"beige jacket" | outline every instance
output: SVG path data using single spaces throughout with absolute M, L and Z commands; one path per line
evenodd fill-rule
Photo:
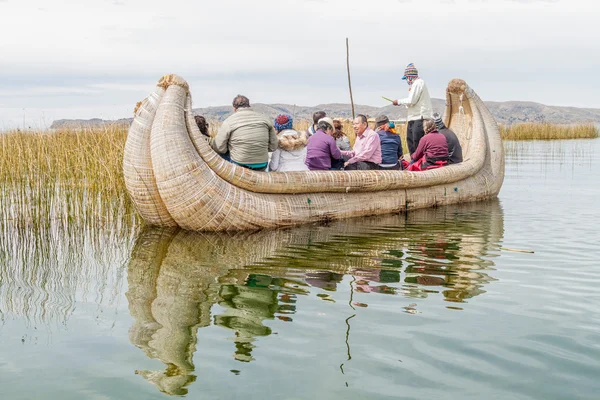
M 277 149 L 278 145 L 278 141 L 277 134 L 270 119 L 263 115 L 256 112 L 250 108 L 241 108 L 225 120 L 214 138 L 210 140 L 211 147 L 217 152 L 221 154 L 230 153 L 230 158 L 237 163 L 242 164 L 255 164 L 268 162 L 268 152 Z

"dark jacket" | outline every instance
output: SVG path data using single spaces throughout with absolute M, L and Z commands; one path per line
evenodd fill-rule
M 462 149 L 459 141 L 455 133 L 447 128 L 445 128 L 438 131 L 445 136 L 448 146 L 448 150 L 449 158 L 448 160 L 449 164 L 453 164 L 460 163 L 463 161 Z
M 382 159 L 381 164 L 396 164 L 402 156 L 403 154 L 402 146 L 400 137 L 396 134 L 382 130 L 380 130 L 376 132 L 378 133 L 381 145 Z

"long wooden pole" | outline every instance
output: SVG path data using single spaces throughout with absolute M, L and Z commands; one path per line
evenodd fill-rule
M 354 120 L 355 116 L 355 112 L 351 84 L 350 70 L 349 61 L 349 47 L 348 38 L 346 38 L 347 61 L 347 68 L 348 80 L 350 96 L 352 111 L 352 117 Z

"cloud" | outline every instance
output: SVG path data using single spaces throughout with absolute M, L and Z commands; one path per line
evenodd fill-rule
M 383 9 L 386 13 L 365 13 L 361 5 L 341 0 L 322 0 L 317 3 L 300 0 L 264 0 L 251 3 L 226 0 L 193 3 L 183 0 L 170 0 L 169 7 L 156 0 L 95 0 L 54 4 L 50 8 L 45 1 L 11 2 L 1 0 L 0 37 L 12 38 L 3 42 L 0 63 L 3 81 L 0 97 L 3 104 L 16 109 L 50 107 L 67 118 L 72 110 L 80 116 L 84 111 L 129 114 L 131 106 L 149 92 L 160 76 L 176 72 L 192 83 L 195 101 L 203 106 L 229 103 L 238 88 L 265 102 L 282 101 L 307 105 L 347 100 L 345 37 L 350 40 L 350 60 L 355 96 L 363 103 L 377 105 L 382 92 L 393 94 L 406 89 L 398 75 L 408 62 L 415 62 L 440 98 L 447 81 L 456 76 L 466 78 L 486 100 L 522 99 L 555 104 L 576 100 L 563 94 L 577 92 L 577 101 L 592 106 L 600 106 L 593 89 L 600 86 L 600 79 L 591 70 L 600 66 L 600 54 L 594 51 L 592 38 L 597 37 L 596 14 L 585 10 L 594 9 L 592 1 L 511 0 L 478 2 L 467 0 L 419 0 L 419 8 L 428 12 L 426 20 L 418 12 L 407 15 L 406 5 L 394 0 L 374 0 L 369 9 Z M 556 91 L 557 80 L 566 61 L 579 77 L 567 87 Z M 49 8 L 45 13 L 31 12 L 32 7 Z

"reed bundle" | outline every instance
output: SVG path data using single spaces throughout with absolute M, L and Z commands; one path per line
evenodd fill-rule
M 575 139 L 585 139 L 598 138 L 600 135 L 598 128 L 592 123 L 588 123 L 568 125 L 547 123 L 521 123 L 510 125 L 500 125 L 500 131 L 503 140 L 552 140 Z

